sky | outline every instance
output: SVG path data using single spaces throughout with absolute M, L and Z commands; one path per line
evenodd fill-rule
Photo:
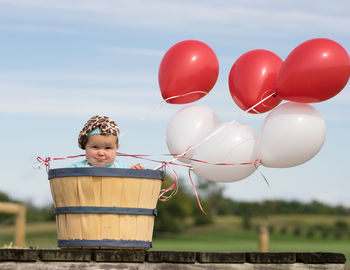
M 77 144 L 78 133 L 89 118 L 96 114 L 108 115 L 117 122 L 123 135 L 120 139 L 120 152 L 131 154 L 145 154 L 156 160 L 170 161 L 166 140 L 167 125 L 174 114 L 186 105 L 164 104 L 158 84 L 158 71 L 161 60 L 167 50 L 180 41 L 192 39 L 202 41 L 213 49 L 219 60 L 219 77 L 210 94 L 193 103 L 211 108 L 219 117 L 222 122 L 229 122 L 240 116 L 238 121 L 248 125 L 259 131 L 268 113 L 241 117 L 242 111 L 233 101 L 229 92 L 228 79 L 230 69 L 239 56 L 253 49 L 265 49 L 274 52 L 284 60 L 295 47 L 307 40 L 320 37 L 332 39 L 340 44 L 349 52 L 350 48 L 350 2 L 346 0 L 325 1 L 277 0 L 217 0 L 213 1 L 177 0 L 122 1 L 106 0 L 0 0 L 0 118 L 1 122 L 0 143 L 1 150 L 0 161 L 1 167 L 0 190 L 15 199 L 31 202 L 40 206 L 52 203 L 46 169 L 34 167 L 37 156 L 55 158 L 83 154 Z M 327 131 L 326 139 L 320 152 L 310 161 L 292 168 L 268 168 L 260 166 L 258 171 L 241 181 L 223 184 L 225 195 L 235 200 L 299 200 L 305 202 L 316 200 L 329 204 L 350 206 L 349 150 L 350 114 L 350 86 L 349 82 L 341 93 L 329 100 L 312 104 L 321 114 L 326 121 Z M 119 158 L 128 165 L 140 162 L 148 169 L 158 167 L 157 163 L 129 158 Z M 180 186 L 189 185 L 187 171 L 179 166 L 173 168 L 181 178 Z M 51 168 L 64 167 L 80 159 L 68 159 L 51 162 Z

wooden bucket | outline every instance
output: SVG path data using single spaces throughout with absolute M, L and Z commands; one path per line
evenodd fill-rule
M 58 247 L 65 248 L 90 248 L 123 249 L 147 249 L 152 247 L 152 240 L 154 221 L 154 217 L 157 213 L 156 209 L 163 173 L 157 170 L 142 170 L 118 168 L 97 168 L 65 168 L 48 170 L 50 186 L 55 208 L 58 242 Z

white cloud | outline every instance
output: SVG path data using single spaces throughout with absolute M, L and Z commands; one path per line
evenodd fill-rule
M 322 24 L 321 30 L 346 34 L 350 33 L 350 27 L 343 27 L 350 24 L 350 19 L 346 10 L 350 8 L 347 2 L 343 2 L 343 7 L 334 3 L 326 5 L 337 5 L 340 9 L 317 9 L 313 6 L 295 4 L 295 1 L 283 2 L 283 10 L 281 4 L 275 1 L 262 4 L 255 0 L 255 5 L 245 1 L 212 1 L 161 1 L 157 0 L 149 1 L 134 0 L 124 1 L 115 1 L 107 0 L 95 1 L 89 0 L 77 1 L 62 0 L 58 1 L 32 0 L 1 0 L 0 4 L 5 12 L 14 16 L 18 15 L 18 19 L 29 19 L 34 22 L 42 21 L 69 24 L 78 24 L 82 23 L 102 25 L 136 27 L 142 29 L 161 29 L 182 32 L 195 31 L 203 33 L 225 33 L 229 36 L 242 31 L 247 34 L 258 33 L 264 28 L 264 35 L 272 35 L 276 29 L 283 30 L 288 35 L 290 31 L 297 31 L 309 29 L 319 29 Z M 36 27 L 28 29 L 33 31 Z M 253 32 L 245 32 L 249 29 Z
M 52 26 L 45 26 L 38 24 L 10 24 L 6 23 L 8 24 L 1 24 L 0 27 L 0 31 L 4 30 L 7 31 L 12 31 L 17 32 L 15 31 L 24 32 L 35 32 L 56 33 L 63 33 L 68 34 L 66 33 L 72 34 L 77 32 L 71 29 L 72 28 L 57 27 L 50 25 Z
M 109 53 L 126 55 L 141 56 L 159 57 L 160 58 L 164 55 L 165 51 L 161 50 L 150 49 L 138 48 L 134 48 L 118 47 L 117 46 L 113 47 L 103 48 L 103 50 L 109 52 Z
M 21 69 L 13 70 L 4 69 L 0 71 L 0 76 L 1 82 L 8 81 L 12 83 L 22 81 L 26 83 L 31 82 L 39 83 L 56 81 L 57 82 L 61 81 L 68 82 L 84 82 L 88 85 L 89 84 L 99 83 L 108 84 L 129 84 L 131 81 L 133 85 L 137 84 L 141 84 L 143 85 L 152 83 L 158 79 L 157 75 L 144 73 L 126 72 L 119 72 L 117 73 L 109 71 L 101 71 L 99 72 L 94 70 L 90 71 L 55 70 L 53 69 L 49 70 L 33 69 L 29 70 L 25 70 Z
M 158 91 L 148 91 L 148 89 L 102 89 L 97 87 L 88 89 L 76 88 L 66 88 L 52 87 L 48 88 L 28 86 L 19 84 L 4 84 L 0 86 L 3 93 L 0 103 L 0 113 L 14 114 L 39 115 L 88 116 L 95 113 L 97 114 L 118 115 L 118 119 L 129 119 L 136 120 L 145 117 L 153 119 L 168 119 L 170 111 L 159 113 L 160 107 L 162 100 Z

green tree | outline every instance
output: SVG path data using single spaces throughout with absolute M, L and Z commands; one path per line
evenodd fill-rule
M 13 224 L 15 220 L 15 216 L 11 214 L 0 213 L 0 224 L 2 225 L 9 224 Z M 11 199 L 8 195 L 3 192 L 0 191 L 0 202 L 18 202 L 16 201 Z
M 280 234 L 285 235 L 288 233 L 287 227 L 284 226 L 280 228 Z
M 223 194 L 223 190 L 225 189 L 216 182 L 207 180 L 197 177 L 197 184 L 198 192 L 200 196 L 201 200 L 205 201 L 206 203 L 206 208 L 211 210 L 204 210 L 206 211 L 208 215 L 214 215 L 215 216 L 219 214 L 220 208 L 225 200 Z
M 155 225 L 154 230 L 155 234 L 170 232 L 174 233 L 183 231 L 186 227 L 187 223 L 185 222 L 187 218 L 191 216 L 193 212 L 192 205 L 192 198 L 185 186 L 179 184 L 176 194 L 166 201 L 158 201 L 157 207 L 158 213 L 157 217 L 155 219 Z M 173 180 L 166 174 L 162 185 L 162 189 L 167 188 L 173 184 Z M 182 178 L 177 181 L 181 182 Z
M 40 222 L 51 221 L 55 221 L 54 209 L 54 205 L 52 204 L 47 206 L 41 207 L 37 207 L 30 202 L 29 202 L 25 204 L 27 208 L 27 222 Z
M 194 225 L 199 226 L 206 225 L 214 223 L 214 219 L 211 211 L 212 211 L 211 207 L 209 207 L 209 202 L 207 201 L 201 204 L 206 214 L 200 211 L 195 211 L 193 212 L 194 220 Z
M 302 230 L 300 226 L 296 226 L 295 228 L 294 226 L 293 235 L 296 236 L 300 236 L 302 232 Z
M 342 220 L 337 220 L 334 225 L 334 234 L 336 238 L 342 238 L 346 236 L 348 232 L 349 228 L 348 230 L 349 226 L 348 223 Z
M 242 216 L 242 225 L 243 229 L 248 230 L 250 230 L 252 227 L 252 222 L 251 218 L 252 219 L 250 214 L 246 213 L 248 214 Z

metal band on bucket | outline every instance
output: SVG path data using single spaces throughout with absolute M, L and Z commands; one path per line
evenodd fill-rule
M 91 206 L 85 207 L 74 206 L 70 207 L 59 207 L 54 209 L 54 211 L 55 215 L 66 214 L 85 214 L 83 213 L 90 214 L 114 214 L 135 215 L 141 215 L 156 216 L 157 214 L 157 209 L 136 208 L 120 207 L 95 207 Z
M 163 180 L 163 172 L 159 170 L 141 169 L 114 168 L 87 167 L 87 168 L 66 168 L 50 169 L 48 172 L 48 178 L 50 179 L 54 178 L 78 176 L 103 176 L 110 177 L 131 178 L 137 178 L 158 179 Z
M 72 239 L 70 240 L 58 240 L 58 243 L 57 241 L 59 247 L 74 247 L 78 246 L 93 247 L 99 246 L 108 247 L 128 247 L 147 248 L 151 248 L 152 246 L 152 242 L 147 241 L 131 240 L 114 240 L 112 239 L 94 240 Z

